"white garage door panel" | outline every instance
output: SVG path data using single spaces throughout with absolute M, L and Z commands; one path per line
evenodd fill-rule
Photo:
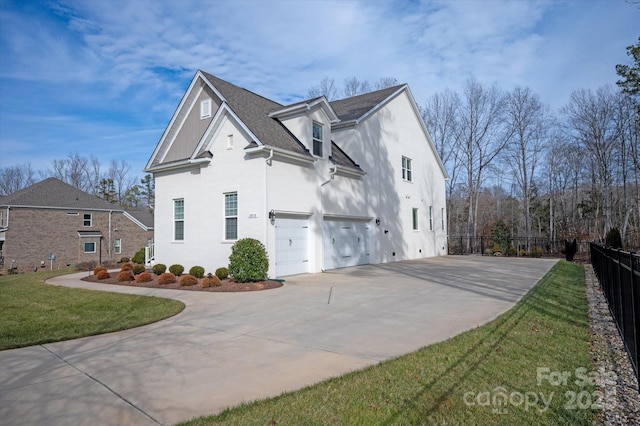
M 333 269 L 370 263 L 369 242 L 369 227 L 368 223 L 359 221 L 334 221 L 326 220 L 323 225 L 324 237 L 324 269 Z
M 305 219 L 276 219 L 276 276 L 284 276 L 298 274 L 308 272 L 308 221 Z

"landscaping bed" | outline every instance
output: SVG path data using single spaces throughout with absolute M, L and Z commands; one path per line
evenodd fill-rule
M 111 284 L 138 287 L 154 288 L 173 289 L 197 291 L 222 292 L 235 292 L 256 291 L 272 289 L 281 287 L 283 283 L 279 281 L 267 280 L 263 281 L 242 283 L 236 282 L 229 278 L 221 280 L 221 286 L 203 287 L 202 284 L 203 279 L 199 279 L 197 284 L 190 286 L 181 286 L 178 279 L 176 283 L 160 284 L 158 281 L 158 276 L 152 273 L 153 278 L 150 282 L 122 281 L 118 281 L 117 277 L 120 272 L 111 272 L 109 278 L 98 280 L 96 276 L 91 274 L 81 279 L 84 281 L 93 282 L 104 284 Z

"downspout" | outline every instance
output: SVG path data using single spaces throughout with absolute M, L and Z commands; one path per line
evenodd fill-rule
M 110 261 L 112 260 L 111 249 L 112 244 L 111 242 L 112 234 L 111 236 L 112 224 L 112 210 L 109 211 L 108 222 L 108 260 Z
M 265 160 L 265 168 L 264 191 L 264 196 L 265 204 L 264 213 L 267 219 L 265 222 L 265 246 L 269 251 L 269 229 L 268 206 L 269 208 L 268 199 L 268 168 L 272 163 L 272 159 L 275 153 L 272 148 L 269 155 Z
M 323 187 L 328 184 L 333 180 L 335 175 L 337 171 L 337 166 L 338 165 L 334 164 L 333 169 L 329 174 L 329 179 L 320 185 L 320 207 L 321 229 L 321 236 L 322 254 L 321 252 L 322 258 L 322 264 L 321 271 L 325 273 L 324 256 L 324 228 L 323 224 L 324 220 L 324 216 L 323 193 Z

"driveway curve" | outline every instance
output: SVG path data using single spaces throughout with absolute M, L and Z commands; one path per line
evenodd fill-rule
M 81 273 L 51 279 L 48 284 L 174 298 L 183 301 L 187 308 L 179 315 L 150 325 L 115 333 L 0 352 L 0 419 L 7 425 L 78 425 L 169 424 L 216 412 L 243 402 L 277 395 L 414 351 L 490 321 L 513 306 L 555 264 L 556 260 L 447 256 L 420 260 L 347 268 L 324 273 L 288 277 L 283 287 L 268 291 L 237 293 L 214 293 L 115 286 L 80 281 Z

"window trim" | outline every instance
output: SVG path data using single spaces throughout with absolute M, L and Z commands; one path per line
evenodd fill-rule
M 313 121 L 312 126 L 312 155 L 319 157 L 323 157 L 324 153 L 324 132 L 322 124 L 315 121 Z M 320 130 L 319 138 L 316 138 L 315 131 L 316 128 Z M 316 151 L 316 144 L 320 145 L 319 146 L 319 155 Z
M 412 208 L 412 229 L 415 231 L 419 231 L 419 209 L 417 208 Z
M 122 254 L 122 239 L 120 238 L 115 238 L 114 243 L 114 254 Z
M 83 247 L 83 252 L 86 253 L 96 253 L 96 242 L 94 241 L 90 242 L 84 242 Z M 87 248 L 88 243 L 93 245 L 93 249 L 92 251 L 88 251 Z
M 185 237 L 185 222 L 184 217 L 185 205 L 184 198 L 177 198 L 173 200 L 173 220 L 174 224 L 173 229 L 173 242 L 179 242 L 184 241 Z M 177 211 L 178 202 L 182 202 L 182 207 L 181 216 L 182 217 L 178 218 Z M 182 223 L 181 230 L 181 238 L 178 238 L 178 231 L 177 227 L 178 223 Z
M 404 156 L 402 156 L 402 178 L 404 181 L 411 182 L 413 181 L 412 176 L 412 162 L 411 158 Z
M 228 192 L 224 193 L 224 228 L 223 226 L 224 234 L 223 236 L 225 241 L 234 241 L 238 239 L 238 195 L 237 190 L 233 192 Z M 229 221 L 235 221 L 235 235 L 230 235 Z M 235 197 L 235 206 L 226 203 L 232 199 L 232 197 Z M 227 214 L 230 209 L 232 213 L 234 209 L 236 214 Z
M 83 213 L 83 227 L 92 227 L 92 214 L 90 213 Z M 88 216 L 88 220 L 87 218 Z
M 431 231 L 435 230 L 433 228 L 433 206 L 429 206 L 429 230 Z

